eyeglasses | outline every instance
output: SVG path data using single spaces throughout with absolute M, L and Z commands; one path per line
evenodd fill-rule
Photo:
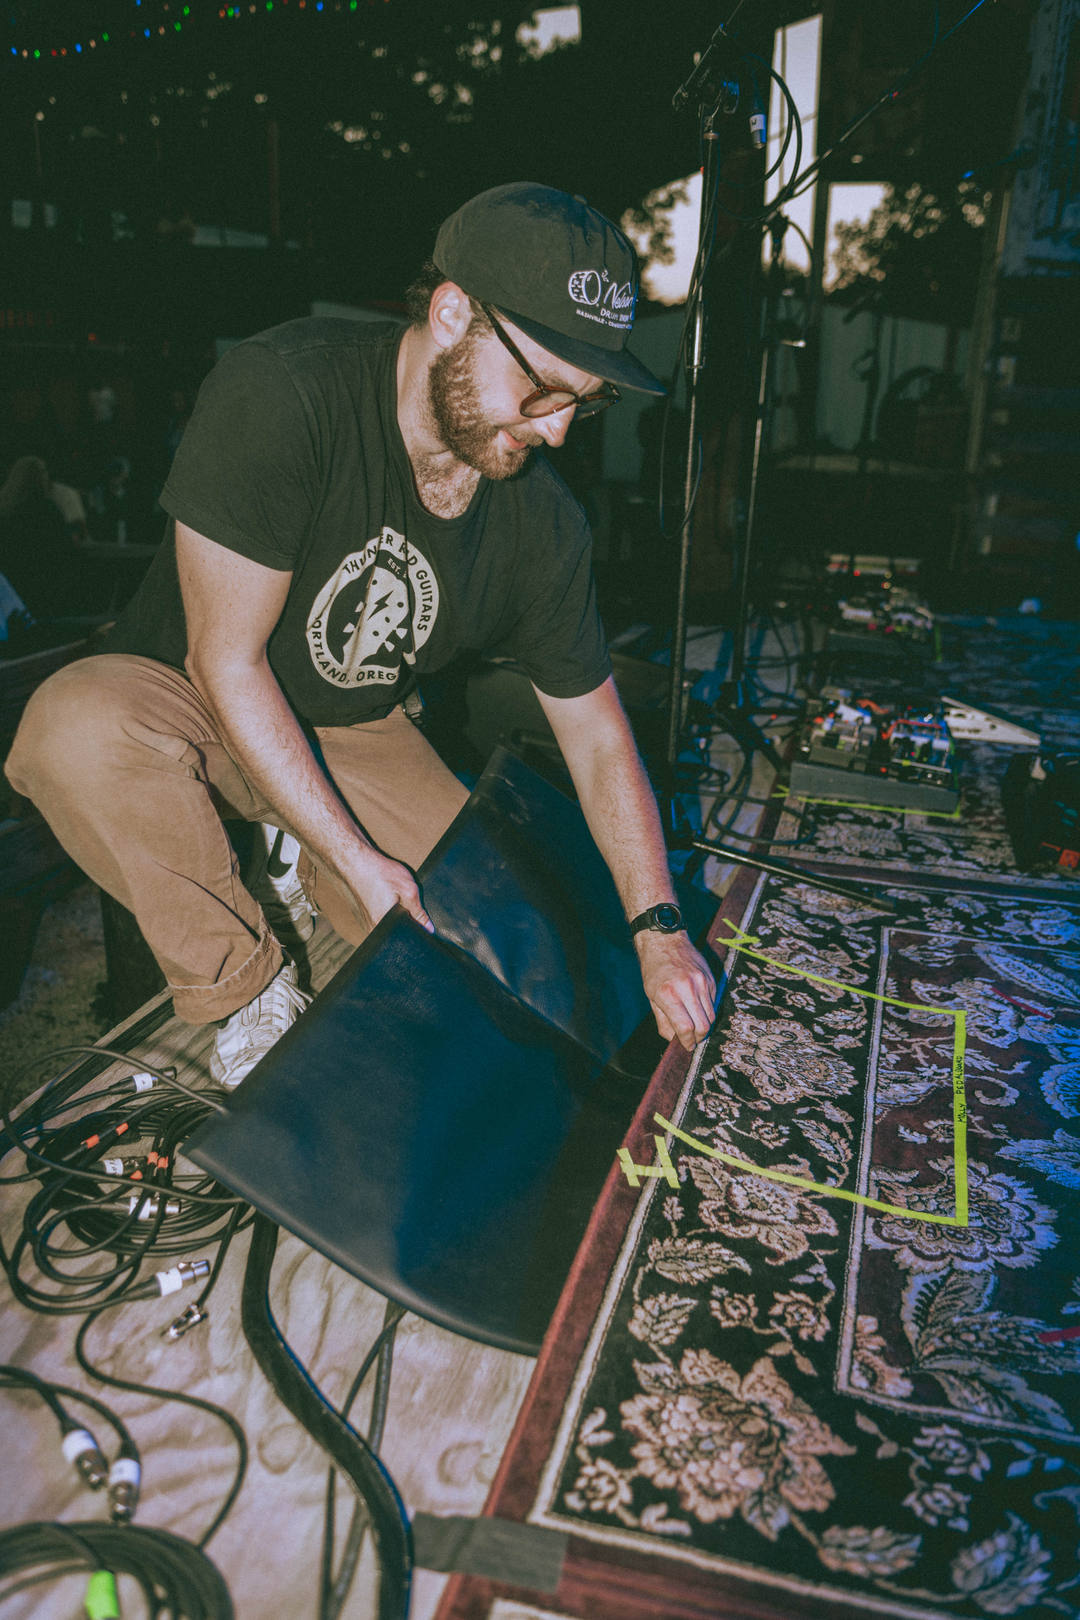
M 556 413 L 571 406 L 576 406 L 578 417 L 592 415 L 619 401 L 621 397 L 614 385 L 605 382 L 600 390 L 591 394 L 581 395 L 568 388 L 554 388 L 541 381 L 503 327 L 489 304 L 480 303 L 498 339 L 513 357 L 535 389 L 523 399 L 519 407 L 519 414 L 526 418 L 537 418 Z

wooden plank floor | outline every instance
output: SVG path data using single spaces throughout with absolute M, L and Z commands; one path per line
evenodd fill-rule
M 120 1307 L 99 1319 L 87 1344 L 91 1359 L 122 1378 L 185 1390 L 224 1406 L 243 1424 L 252 1452 L 247 1482 L 230 1517 L 208 1549 L 230 1586 L 238 1620 L 314 1618 L 326 1467 L 324 1455 L 277 1400 L 254 1364 L 240 1328 L 240 1290 L 248 1241 L 245 1233 L 234 1244 L 210 1303 L 210 1319 L 176 1344 L 158 1336 L 194 1293 Z M 410 1512 L 474 1514 L 480 1510 L 533 1369 L 532 1359 L 482 1347 L 408 1315 L 399 1328 L 383 1455 Z M 137 1520 L 195 1539 L 212 1517 L 232 1478 L 236 1447 L 219 1421 L 181 1406 L 113 1390 L 95 1389 L 129 1424 L 143 1453 L 143 1495 Z M 288 1340 L 329 1398 L 340 1400 L 382 1321 L 384 1299 L 292 1237 L 282 1235 L 274 1270 L 273 1307 Z M 104 1500 L 82 1489 L 55 1444 L 56 1423 L 35 1396 L 4 1394 L 5 1467 L 0 1478 L 0 1522 L 104 1518 Z M 33 1314 L 12 1301 L 5 1282 L 0 1317 L 0 1360 L 33 1369 L 39 1376 L 95 1392 L 75 1361 L 72 1348 L 80 1319 Z M 136 1046 L 139 1057 L 158 1066 L 176 1064 L 179 1079 L 198 1088 L 210 1085 L 207 1067 L 214 1029 L 195 1030 L 173 1016 L 166 991 L 100 1042 L 124 1047 L 134 1031 L 166 1013 L 160 1027 Z M 67 1620 L 80 1610 L 84 1579 L 73 1578 L 14 1597 L 4 1611 L 15 1620 Z M 316 991 L 329 980 L 351 950 L 320 919 L 310 949 L 310 983 Z M 367 1620 L 373 1612 L 373 1571 L 363 1564 L 342 1620 Z M 420 1571 L 414 1584 L 413 1620 L 430 1617 L 446 1577 Z M 29 1193 L 9 1189 L 2 1217 L 5 1241 L 9 1246 Z M 125 1069 L 115 1064 L 84 1087 L 95 1090 Z M 368 1415 L 366 1391 L 353 1412 L 361 1429 Z M 348 1486 L 340 1494 L 342 1527 L 352 1502 Z M 133 1586 L 124 1613 L 142 1612 Z

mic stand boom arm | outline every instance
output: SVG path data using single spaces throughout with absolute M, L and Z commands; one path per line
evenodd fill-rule
M 713 36 L 708 47 L 698 60 L 690 76 L 676 92 L 672 100 L 673 109 L 678 113 L 693 98 L 703 105 L 718 101 L 728 86 L 718 87 L 713 79 L 714 70 L 720 66 L 721 53 L 730 49 L 731 41 L 726 24 L 720 24 Z
M 854 885 L 829 878 L 791 863 L 734 849 L 729 845 L 695 836 L 676 837 L 671 843 L 674 849 L 689 849 L 697 853 L 714 856 L 717 860 L 758 870 L 773 876 L 794 879 L 808 886 L 841 896 L 861 905 L 866 905 L 891 915 L 902 915 L 902 906 L 886 896 L 874 894 Z

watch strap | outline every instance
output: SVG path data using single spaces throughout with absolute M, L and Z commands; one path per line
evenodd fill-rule
M 630 921 L 629 925 L 632 937 L 645 930 L 669 934 L 682 931 L 685 926 L 678 906 L 671 902 L 662 902 L 644 911 Z

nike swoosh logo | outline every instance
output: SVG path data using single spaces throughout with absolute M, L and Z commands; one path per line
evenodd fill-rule
M 271 878 L 284 878 L 291 869 L 291 865 L 282 861 L 281 852 L 284 835 L 283 830 L 278 830 L 276 838 L 266 862 L 266 873 Z

